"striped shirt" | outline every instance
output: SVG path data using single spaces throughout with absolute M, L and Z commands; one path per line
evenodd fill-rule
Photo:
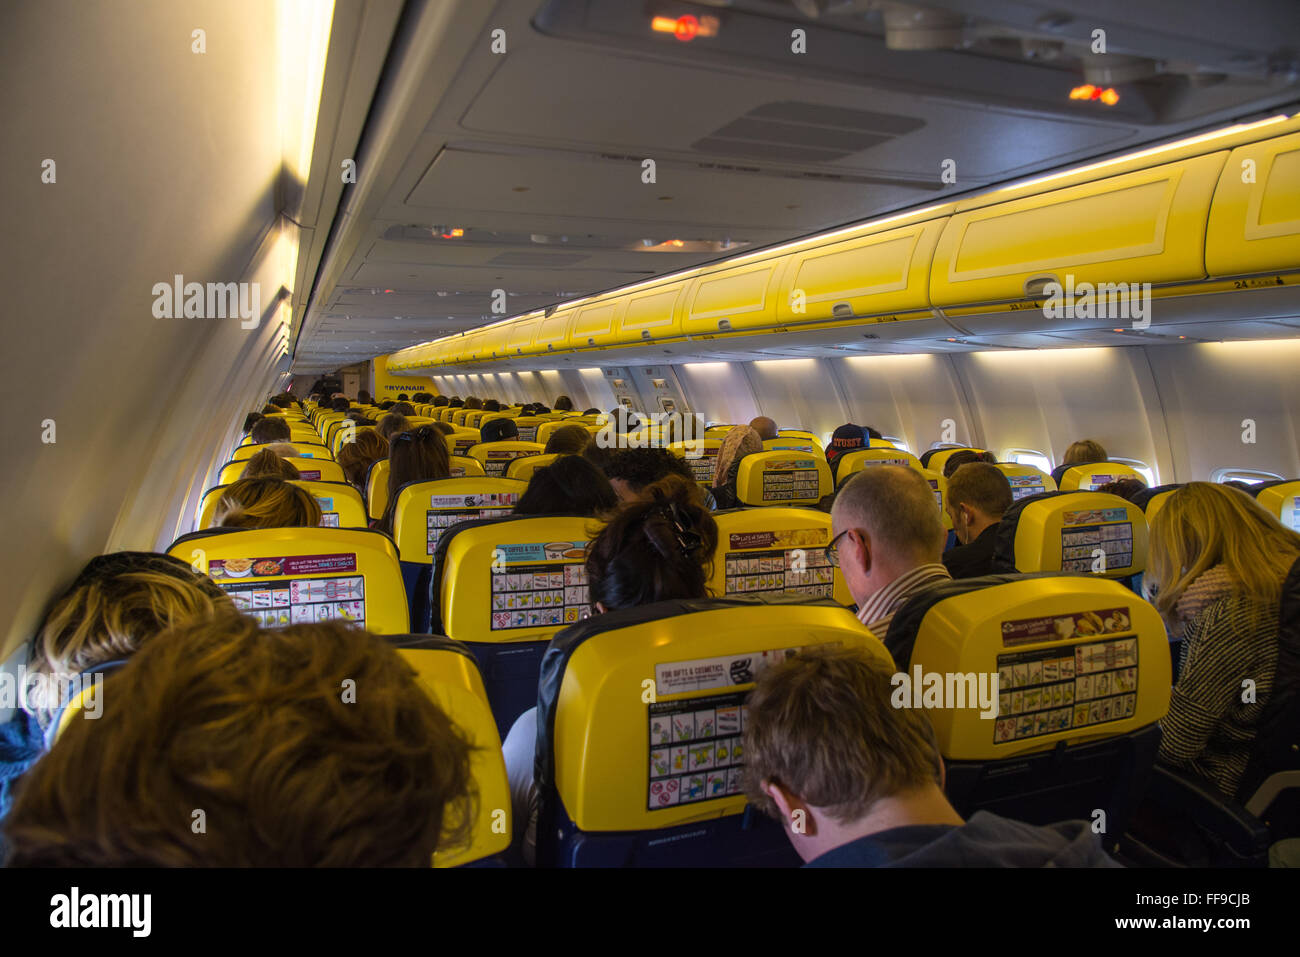
M 860 621 L 878 638 L 883 642 L 895 612 L 912 596 L 940 582 L 951 580 L 951 575 L 942 563 L 929 563 L 913 568 L 879 590 L 859 607 L 857 615 Z
M 1259 720 L 1273 688 L 1279 653 L 1278 607 L 1233 595 L 1207 604 L 1185 627 L 1179 680 L 1172 690 L 1167 715 L 1159 721 L 1162 733 L 1157 760 L 1211 781 L 1228 797 L 1234 797 L 1249 760 Z M 1253 681 L 1253 700 L 1245 701 L 1244 679 Z

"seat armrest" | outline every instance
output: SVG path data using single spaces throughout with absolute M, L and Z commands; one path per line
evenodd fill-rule
M 1263 823 L 1234 800 L 1227 798 L 1212 784 L 1157 763 L 1154 768 L 1147 790 L 1147 799 L 1169 810 L 1180 813 L 1193 825 L 1222 842 L 1233 855 L 1244 863 L 1262 856 L 1266 859 L 1271 835 Z

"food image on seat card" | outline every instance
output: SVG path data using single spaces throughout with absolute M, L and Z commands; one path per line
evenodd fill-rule
M 333 620 L 341 620 L 361 626 L 365 625 L 365 598 L 364 577 L 357 575 L 299 579 L 287 579 L 259 582 L 218 582 L 240 612 L 252 616 L 268 627 Z
M 591 617 L 592 613 L 585 567 L 586 542 L 557 541 L 542 543 L 502 544 L 496 550 L 504 560 L 490 571 L 490 629 L 496 631 L 532 627 L 560 627 Z

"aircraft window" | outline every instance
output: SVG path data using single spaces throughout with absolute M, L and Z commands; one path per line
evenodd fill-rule
M 894 447 L 910 453 L 910 448 L 905 441 L 905 440 L 900 437 L 882 434 L 883 439 L 891 443 Z
M 1023 449 L 1007 449 L 1003 455 L 1003 461 L 1010 463 L 1029 465 L 1049 474 L 1053 471 L 1053 466 L 1049 458 L 1037 450 Z
M 1110 461 L 1116 462 L 1128 465 L 1140 473 L 1149 487 L 1155 487 L 1158 483 L 1155 470 L 1139 460 L 1111 456 Z
M 970 446 L 964 444 L 941 442 L 933 442 L 929 448 L 932 449 L 958 449 L 969 448 Z
M 1267 471 L 1236 468 L 1220 468 L 1211 472 L 1211 480 L 1216 483 L 1225 483 L 1231 481 L 1239 481 L 1251 484 L 1258 484 L 1265 481 L 1279 480 L 1284 477 Z

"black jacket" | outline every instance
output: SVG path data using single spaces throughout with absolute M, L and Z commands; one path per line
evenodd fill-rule
M 946 551 L 942 557 L 942 562 L 954 579 L 977 577 L 994 573 L 999 570 L 994 568 L 994 553 L 999 523 L 993 523 L 981 532 L 975 540 L 965 545 L 958 545 Z

